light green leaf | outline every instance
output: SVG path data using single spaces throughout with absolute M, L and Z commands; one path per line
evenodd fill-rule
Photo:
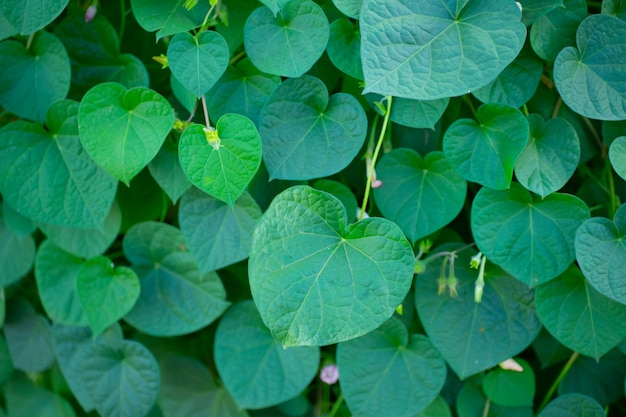
M 13 234 L 0 215 L 0 271 L 3 271 L 0 275 L 0 287 L 5 287 L 19 280 L 29 272 L 33 264 L 35 257 L 35 243 L 33 237 L 28 235 L 20 239 Z
M 626 180 L 626 136 L 620 136 L 613 141 L 610 146 L 609 151 L 609 158 L 612 166 L 615 171 L 622 179 Z
M 10 417 L 75 417 L 76 415 L 70 404 L 60 395 L 46 390 L 40 387 L 23 375 L 16 376 L 4 386 L 7 410 Z
M 412 416 L 424 410 L 437 396 L 444 384 L 447 372 L 444 360 L 427 337 L 422 335 L 410 334 L 400 320 L 392 318 L 377 329 L 359 338 L 339 344 L 337 350 L 337 364 L 340 374 L 340 384 L 348 406 L 352 413 L 363 417 L 375 417 L 384 415 L 403 416 Z
M 208 129 L 201 125 L 195 124 L 188 127 L 183 133 L 179 142 L 179 158 L 181 166 L 191 183 L 208 194 L 232 206 L 245 190 L 261 165 L 262 153 L 261 139 L 253 122 L 244 116 L 236 114 L 226 114 L 219 119 L 215 129 Z
M 53 21 L 60 15 L 68 4 L 70 0 L 31 0 L 27 1 L 19 0 L 5 0 L 0 3 L 0 12 L 14 29 L 22 35 L 29 35 L 43 28 Z
M 474 290 L 478 272 L 469 267 L 470 257 L 476 253 L 471 250 L 465 250 L 458 253 L 455 263 L 456 288 L 458 295 L 455 299 L 446 294 L 438 295 L 438 280 L 440 276 L 443 257 L 430 262 L 425 272 L 416 276 L 415 301 L 419 316 L 430 339 L 458 376 L 462 379 L 490 368 L 505 360 L 522 352 L 535 338 L 541 328 L 541 324 L 534 309 L 534 293 L 526 286 L 488 262 L 485 273 L 485 283 L 481 303 L 476 303 L 474 299 Z
M 532 287 L 549 281 L 565 271 L 575 258 L 574 245 L 574 237 L 576 230 L 590 215 L 589 209 L 583 201 L 574 196 L 566 194 L 552 194 L 542 199 L 534 196 L 514 182 L 509 190 L 497 191 L 482 187 L 472 203 L 471 228 L 478 247 L 489 260 L 502 268 L 521 281 Z
M 303 180 L 329 176 L 345 168 L 354 158 L 363 145 L 367 130 L 367 119 L 363 108 L 353 96 L 343 93 L 334 94 L 329 98 L 325 85 L 318 79 L 308 75 L 297 79 L 288 79 L 271 95 L 261 113 L 259 130 L 263 143 L 263 159 L 267 167 L 271 179 Z M 316 163 L 309 163 L 314 156 Z
M 523 369 L 521 372 L 516 370 L 506 370 L 498 367 L 486 375 L 483 381 L 483 390 L 488 398 L 496 404 L 508 407 L 512 407 L 533 406 L 533 401 L 535 394 L 535 376 L 532 368 L 529 363 L 522 359 L 516 358 L 514 359 Z
M 567 271 L 552 281 L 538 287 L 536 294 L 537 311 L 544 325 L 559 342 L 571 349 L 598 360 L 626 337 L 626 306 L 603 296 L 586 282 L 578 268 L 570 267 Z
M 477 121 L 470 119 L 463 119 L 457 120 L 446 130 L 443 141 L 443 150 L 448 160 L 452 165 L 466 180 L 475 182 L 494 189 L 505 189 L 510 187 L 515 163 L 526 146 L 528 141 L 529 127 L 528 122 L 521 112 L 509 106 L 494 104 L 484 104 L 477 110 Z
M 246 192 L 235 202 L 234 206 L 230 206 L 194 188 L 185 194 L 181 200 L 179 210 L 179 222 L 181 230 L 201 272 L 207 273 L 246 259 L 249 255 L 253 232 L 258 220 L 261 216 L 261 210 L 251 196 Z
M 561 395 L 551 402 L 539 413 L 538 417 L 562 417 L 566 416 L 587 417 L 604 417 L 605 415 L 604 411 L 601 405 L 591 398 L 582 394 L 569 394 L 565 395 Z
M 359 17 L 359 13 L 363 2 L 363 0 L 332 0 L 333 4 L 344 14 L 349 17 L 356 19 L 360 18 Z
M 81 141 L 87 153 L 105 170 L 128 185 L 131 179 L 136 175 L 154 158 L 174 124 L 174 114 L 167 100 L 153 90 L 139 87 L 128 90 L 119 83 L 101 83 L 88 91 L 82 99 L 79 110 L 79 129 Z
M 435 125 L 441 118 L 449 103 L 449 98 L 445 98 L 433 100 L 415 100 L 403 98 L 394 98 L 392 104 L 391 109 L 390 120 L 398 124 L 414 128 L 426 128 L 435 130 Z M 383 111 L 374 103 L 382 101 L 383 97 L 376 94 L 366 94 L 366 99 L 370 104 L 374 110 L 382 116 L 384 116 Z
M 573 126 L 564 119 L 557 117 L 544 121 L 543 117 L 537 114 L 531 114 L 527 116 L 530 129 L 529 142 L 517 161 L 515 167 L 515 173 L 518 180 L 525 188 L 544 197 L 562 188 L 573 175 L 580 160 L 580 146 L 577 133 Z
M 361 44 L 361 37 L 360 32 L 348 18 L 342 18 L 334 21 L 330 26 L 330 35 L 327 47 L 327 53 L 332 63 L 340 70 L 350 76 L 359 80 L 363 80 L 364 76 L 361 61 L 361 54 L 360 50 Z
M 462 95 L 485 85 L 496 77 L 517 56 L 523 45 L 526 33 L 525 25 L 520 22 L 521 13 L 514 1 L 484 0 L 461 0 L 442 2 L 417 2 L 407 3 L 400 0 L 364 0 L 360 15 L 360 25 L 362 37 L 361 50 L 366 87 L 363 91 L 421 100 L 427 100 Z
M 575 243 L 576 259 L 584 275 L 592 286 L 602 294 L 622 304 L 626 304 L 626 283 L 623 278 L 623 271 L 626 264 L 626 246 L 624 240 L 626 233 L 626 204 L 622 204 L 615 213 L 614 221 L 604 218 L 595 217 L 587 220 L 576 231 Z
M 576 39 L 576 30 L 579 25 L 587 16 L 587 4 L 585 0 L 563 0 L 564 8 L 558 8 L 536 19 L 531 28 L 529 36 L 532 48 L 538 56 L 549 62 L 553 62 L 560 51 L 567 46 L 574 46 Z
M 199 97 L 206 93 L 217 81 L 225 71 L 228 65 L 229 55 L 228 45 L 222 36 L 214 31 L 205 31 L 195 37 L 187 32 L 177 33 L 170 42 L 167 51 L 169 67 L 176 78 L 189 90 Z
M 84 313 L 79 299 L 76 287 L 77 277 L 84 260 L 66 252 L 54 245 L 50 240 L 46 240 L 39 246 L 35 263 L 35 276 L 40 299 L 44 309 L 49 318 L 56 323 L 73 326 L 84 326 L 88 324 L 87 318 Z
M 171 136 L 167 137 L 163 145 L 155 157 L 148 166 L 150 173 L 157 183 L 174 203 L 192 186 L 184 172 L 180 164 L 178 153 L 178 144 L 172 140 Z
M 0 57 L 3 63 L 3 69 L 0 73 L 0 103 L 6 111 L 14 113 L 20 117 L 37 121 L 44 121 L 48 108 L 56 101 L 65 98 L 69 90 L 71 73 L 69 58 L 62 43 L 53 35 L 42 30 L 35 35 L 28 51 L 22 43 L 15 40 L 8 40 L 0 43 Z
M 387 220 L 379 218 L 368 218 L 348 226 L 345 210 L 341 202 L 329 194 L 304 186 L 295 186 L 276 196 L 254 232 L 249 263 L 249 271 L 251 291 L 262 318 L 272 333 L 284 346 L 303 345 L 327 345 L 354 338 L 367 333 L 376 328 L 391 316 L 408 292 L 412 280 L 414 261 L 412 249 L 398 226 Z
M 291 0 L 286 3 L 279 14 L 275 16 L 269 8 L 265 7 L 258 8 L 251 14 L 246 22 L 244 30 L 244 42 L 247 56 L 258 69 L 265 73 L 287 77 L 299 77 L 309 70 L 324 52 L 329 38 L 329 24 L 322 8 L 310 0 Z
M 134 327 L 152 336 L 175 336 L 193 332 L 209 324 L 222 314 L 229 304 L 224 300 L 226 295 L 223 286 L 216 273 L 202 274 L 198 269 L 192 255 L 187 249 L 182 233 L 177 229 L 165 223 L 143 222 L 134 226 L 126 233 L 123 243 L 124 254 L 132 264 L 132 268 L 139 277 L 141 284 L 141 294 L 133 309 L 124 319 Z
M 183 32 L 199 27 L 202 23 L 210 7 L 209 1 L 199 1 L 197 5 L 189 10 L 184 7 L 185 0 L 162 0 L 158 1 L 148 0 L 131 0 L 131 8 L 137 21 L 142 28 L 149 32 L 157 31 L 156 35 L 157 41 L 163 37 Z
M 377 178 L 382 181 L 382 186 L 373 190 L 377 205 L 380 210 L 385 217 L 397 223 L 412 243 L 442 228 L 452 221 L 459 213 L 463 207 L 465 200 L 467 186 L 465 181 L 452 167 L 442 152 L 430 152 L 424 159 L 416 152 L 410 149 L 396 149 L 384 156 L 377 165 Z
M 564 0 L 521 0 L 520 2 L 522 6 L 522 22 L 528 26 L 534 23 L 539 17 L 543 16 L 553 10 L 564 7 Z
M 267 407 L 281 403 L 295 396 L 306 388 L 316 374 L 318 369 L 320 352 L 318 347 L 301 346 L 284 349 L 280 342 L 274 339 L 260 317 L 253 301 L 246 301 L 232 306 L 220 321 L 215 335 L 214 354 L 216 365 L 224 385 L 240 408 L 254 409 Z
M 626 72 L 626 63 L 622 59 L 626 51 L 626 22 L 614 17 L 606 15 L 593 15 L 584 20 L 577 29 L 576 40 L 578 49 L 573 47 L 567 47 L 560 52 L 555 61 L 554 68 L 554 78 L 556 86 L 565 103 L 574 111 L 586 117 L 604 120 L 621 120 L 626 118 L 626 88 L 619 74 Z

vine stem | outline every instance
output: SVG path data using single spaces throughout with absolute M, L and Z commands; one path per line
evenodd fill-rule
M 122 41 L 124 35 L 126 23 L 126 17 L 127 13 L 125 5 L 125 0 L 120 0 L 120 15 L 121 13 L 120 22 L 120 27 L 118 36 L 120 45 Z
M 485 403 L 482 415 L 482 417 L 488 417 L 491 402 L 489 398 L 487 398 Z
M 329 413 L 326 417 L 334 417 L 337 412 L 342 404 L 343 402 L 343 395 L 344 394 L 340 393 L 337 399 Z
M 544 397 L 537 411 L 539 413 L 547 405 L 555 391 L 562 380 L 566 375 L 577 358 L 578 358 L 579 354 L 578 352 L 574 352 L 569 359 L 557 377 Z
M 207 108 L 206 99 L 204 95 L 202 95 L 201 98 L 203 110 L 205 121 L 206 127 L 210 129 L 211 127 L 208 112 Z
M 609 190 L 610 205 L 609 218 L 613 218 L 618 206 L 616 195 L 613 175 L 612 168 L 610 162 L 608 158 L 605 158 L 605 164 L 606 174 Z
M 32 32 L 34 33 L 31 33 L 27 41 L 26 48 L 28 50 L 29 50 L 32 44 L 32 42 L 34 38 L 36 32 Z
M 375 170 L 374 170 L 377 160 L 384 138 L 387 128 L 390 117 L 393 96 L 387 96 L 387 101 L 386 112 L 383 121 L 383 123 L 377 144 L 372 157 L 372 165 L 369 171 L 366 186 L 365 192 L 362 204 L 361 211 L 359 215 L 359 220 L 362 220 L 366 210 L 370 192 L 371 190 L 371 185 L 374 175 Z

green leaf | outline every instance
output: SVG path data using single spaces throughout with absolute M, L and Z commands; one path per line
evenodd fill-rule
M 43 121 L 46 117 L 46 113 L 51 104 L 66 97 L 69 90 L 71 73 L 69 58 L 62 43 L 53 35 L 42 30 L 35 35 L 28 51 L 22 43 L 14 40 L 3 41 L 0 45 L 0 57 L 3 63 L 3 70 L 0 74 L 0 103 L 6 111 L 12 112 L 21 117 L 37 121 Z
M 544 325 L 556 339 L 568 348 L 599 360 L 603 355 L 613 348 L 626 337 L 626 306 L 610 299 L 600 294 L 586 281 L 578 268 L 570 267 L 567 271 L 552 281 L 538 287 L 536 293 L 536 304 L 538 313 Z
M 31 0 L 27 1 L 17 0 L 5 0 L 0 5 L 0 12 L 14 29 L 22 35 L 29 35 L 43 28 L 53 21 L 60 15 L 68 4 L 70 0 Z
M 574 111 L 586 117 L 604 120 L 621 120 L 626 118 L 626 91 L 618 75 L 626 71 L 626 63 L 622 59 L 626 51 L 626 22 L 614 17 L 606 15 L 593 15 L 584 20 L 579 26 L 576 36 L 577 48 L 567 47 L 560 52 L 555 61 L 554 68 L 554 78 L 556 86 L 565 103 Z
M 265 7 L 258 8 L 251 14 L 246 22 L 244 30 L 244 42 L 247 56 L 258 69 L 265 73 L 287 77 L 299 77 L 309 70 L 321 56 L 326 48 L 329 37 L 329 24 L 322 8 L 310 0 L 292 0 L 285 3 L 279 15 L 275 16 L 269 8 Z
M 187 32 L 177 33 L 170 42 L 167 51 L 169 67 L 176 78 L 189 90 L 199 97 L 206 93 L 217 81 L 225 71 L 228 65 L 229 55 L 228 45 L 223 37 L 215 31 L 203 31 L 196 38 Z
M 528 144 L 517 161 L 515 167 L 515 173 L 518 180 L 525 188 L 544 197 L 562 188 L 573 175 L 580 160 L 580 146 L 577 133 L 573 126 L 564 119 L 557 117 L 544 121 L 543 117 L 537 114 L 527 115 L 530 131 Z
M 289 1 L 290 0 L 259 0 L 259 1 L 272 11 L 273 15 L 276 16 L 283 8 Z
M 470 249 L 458 253 L 455 262 L 455 269 L 458 297 L 454 298 L 447 295 L 438 295 L 438 281 L 443 260 L 439 258 L 429 263 L 426 271 L 417 276 L 415 295 L 415 304 L 426 332 L 435 346 L 458 376 L 462 379 L 490 368 L 505 360 L 522 352 L 535 338 L 541 328 L 541 324 L 534 309 L 534 294 L 529 288 L 501 270 L 488 264 L 485 273 L 485 286 L 480 304 L 474 302 L 474 285 L 477 278 L 477 271 L 469 268 L 470 257 L 475 253 Z
M 209 128 L 196 124 L 190 126 L 182 134 L 179 144 L 179 159 L 183 170 L 192 184 L 208 194 L 233 206 L 235 202 L 242 194 L 247 187 L 259 168 L 262 158 L 261 139 L 253 122 L 244 116 L 236 114 L 226 114 L 219 119 L 215 129 Z
M 532 406 L 535 393 L 535 376 L 530 364 L 522 359 L 516 358 L 515 360 L 523 369 L 523 371 L 506 370 L 498 367 L 486 375 L 483 381 L 483 389 L 487 397 L 495 403 L 504 406 L 511 407 Z
M 8 346 L 6 340 L 3 335 L 0 335 L 0 383 L 4 384 L 10 379 L 14 372 L 14 369 Z M 0 412 L 0 416 L 2 415 Z
M 390 120 L 398 124 L 414 128 L 426 128 L 435 130 L 435 125 L 441 118 L 449 103 L 449 98 L 445 98 L 433 100 L 415 100 L 403 98 L 394 98 L 391 109 Z M 366 99 L 374 110 L 382 116 L 384 116 L 383 112 L 375 102 L 382 102 L 383 96 L 375 94 L 366 94 Z
M 12 25 L 7 19 L 4 15 L 0 5 L 0 40 L 3 40 L 14 35 L 18 33 L 18 30 L 12 26 Z
M 93 333 L 94 337 L 101 333 L 128 313 L 138 299 L 140 292 L 140 284 L 137 276 L 132 269 L 122 266 L 115 267 L 110 259 L 104 256 L 100 256 L 87 260 L 81 267 L 77 277 L 76 288 L 78 296 Z
M 123 341 L 118 349 L 102 343 L 91 343 L 85 346 L 78 351 L 76 360 L 83 365 L 83 378 L 86 390 L 94 401 L 95 408 L 102 417 L 130 417 L 145 416 L 153 406 L 158 396 L 160 385 L 160 374 L 158 364 L 150 352 L 140 343 L 132 341 Z
M 363 2 L 363 0 L 332 0 L 333 4 L 344 14 L 349 17 L 356 19 L 360 18 L 359 17 L 359 13 Z
M 445 363 L 429 339 L 422 335 L 410 334 L 400 320 L 392 318 L 377 329 L 359 338 L 339 344 L 337 350 L 337 363 L 340 373 L 340 384 L 347 404 L 353 414 L 365 417 L 386 415 L 401 416 L 412 416 L 424 410 L 437 396 L 443 387 L 447 373 Z
M 457 120 L 446 130 L 443 141 L 443 150 L 448 160 L 466 180 L 475 182 L 494 189 L 505 189 L 510 187 L 515 163 L 527 144 L 529 132 L 528 122 L 520 111 L 509 106 L 494 104 L 483 104 L 477 111 L 477 122 L 471 119 L 463 119 Z
M 626 233 L 626 203 L 618 208 L 614 217 L 614 221 L 604 218 L 595 217 L 587 220 L 576 231 L 575 241 L 576 259 L 584 275 L 592 286 L 603 295 L 623 304 L 626 304 L 626 287 L 623 277 L 623 269 L 626 264 L 626 247 L 624 240 Z
M 179 210 L 179 222 L 182 233 L 189 247 L 201 272 L 206 273 L 213 271 L 246 259 L 249 255 L 253 232 L 262 212 L 252 197 L 246 192 L 235 202 L 234 206 L 230 206 L 196 189 L 190 189 L 181 200 Z
M 26 376 L 21 375 L 15 377 L 4 386 L 7 410 L 11 417 L 31 417 L 35 416 L 48 417 L 75 417 L 76 415 L 70 404 L 60 395 L 48 391 L 36 385 L 33 381 L 29 380 Z
M 391 316 L 408 292 L 412 279 L 414 264 L 413 251 L 398 226 L 387 220 L 379 218 L 368 218 L 348 226 L 345 210 L 341 202 L 329 194 L 303 186 L 295 186 L 276 196 L 254 232 L 249 263 L 250 287 L 261 317 L 272 333 L 284 346 L 303 345 L 328 345 L 360 336 L 376 328 Z
M 590 215 L 589 209 L 583 201 L 572 195 L 556 193 L 541 199 L 533 195 L 514 182 L 510 189 L 499 191 L 483 188 L 477 194 L 472 204 L 471 221 L 471 228 L 478 247 L 489 260 L 499 266 L 519 280 L 532 287 L 549 281 L 564 272 L 575 259 L 574 238 L 577 229 Z
M 422 411 L 410 417 L 452 417 L 452 413 L 449 406 L 442 396 L 438 396 L 433 402 Z
M 2 203 L 2 209 L 0 215 L 0 217 L 3 217 L 4 222 L 8 228 L 18 239 L 22 239 L 27 236 L 33 233 L 37 230 L 37 225 L 30 219 L 17 212 L 14 208 L 10 206 L 5 199 Z
M 614 16 L 626 21 L 626 3 L 622 0 L 606 0 L 602 2 L 601 10 L 602 14 L 606 14 Z
M 555 9 L 562 8 L 564 7 L 564 0 L 521 0 L 520 2 L 522 6 L 522 21 L 525 25 L 529 26 L 535 22 L 539 18 Z
M 485 85 L 495 78 L 519 53 L 523 45 L 526 33 L 525 26 L 520 22 L 521 12 L 514 2 L 502 2 L 497 0 L 432 2 L 415 2 L 407 4 L 399 0 L 365 0 L 360 12 L 360 25 L 362 37 L 361 50 L 366 87 L 363 91 L 421 100 L 427 100 L 462 95 Z
M 464 384 L 458 394 L 456 401 L 456 409 L 459 417 L 485 417 L 484 410 L 488 410 L 486 417 L 534 417 L 534 413 L 532 407 L 504 407 L 490 401 L 484 394 L 481 385 L 475 385 L 475 381 L 471 380 Z
M 342 18 L 334 21 L 330 26 L 330 34 L 326 51 L 331 61 L 338 69 L 350 76 L 359 80 L 363 80 L 364 76 L 361 61 L 361 54 L 360 50 L 361 44 L 361 37 L 360 32 L 348 18 Z
M 111 82 L 97 85 L 88 91 L 82 99 L 78 113 L 80 138 L 87 153 L 105 170 L 128 185 L 131 179 L 136 175 L 154 158 L 173 126 L 174 116 L 171 106 L 162 96 L 150 89 L 139 87 L 128 90 L 120 84 Z
M 271 93 L 280 85 L 281 81 L 280 77 L 263 73 L 252 64 L 249 59 L 246 58 L 238 62 L 236 66 L 229 66 L 218 82 L 205 96 L 210 115 L 214 121 L 228 113 L 236 113 L 249 118 L 258 126 L 261 111 Z
M 615 171 L 622 179 L 626 180 L 626 136 L 620 136 L 613 141 L 610 146 L 609 151 L 609 158 L 612 166 Z
M 538 417 L 562 417 L 566 416 L 587 417 L 604 417 L 605 415 L 601 405 L 591 398 L 585 395 L 579 394 L 570 394 L 566 395 L 561 395 L 551 402 L 540 412 Z
M 79 299 L 76 287 L 77 277 L 84 260 L 62 250 L 48 239 L 39 246 L 35 263 L 35 277 L 40 299 L 47 316 L 56 323 L 73 326 L 86 326 L 88 322 Z
M 284 349 L 280 342 L 274 339 L 260 317 L 253 301 L 246 301 L 232 306 L 220 321 L 215 335 L 214 354 L 217 369 L 225 386 L 241 410 L 247 408 L 254 409 L 268 407 L 288 400 L 304 390 L 316 374 L 318 369 L 320 352 L 318 347 L 302 346 Z
M 410 149 L 396 149 L 384 156 L 377 165 L 377 178 L 383 182 L 382 186 L 373 190 L 377 205 L 380 210 L 385 217 L 397 223 L 412 243 L 442 228 L 452 221 L 459 213 L 463 207 L 465 200 L 467 186 L 465 181 L 456 172 L 441 152 L 430 152 L 424 159 L 416 152 Z
M 33 264 L 35 257 L 35 243 L 33 237 L 28 235 L 20 239 L 13 234 L 0 215 L 0 271 L 3 271 L 0 275 L 0 286 L 5 287 L 17 281 L 26 275 L 30 270 Z
M 354 159 L 364 142 L 367 130 L 367 119 L 363 108 L 353 96 L 343 93 L 334 94 L 329 98 L 325 85 L 318 79 L 307 75 L 297 79 L 289 79 L 283 82 L 269 98 L 261 113 L 259 130 L 263 143 L 263 159 L 267 167 L 271 179 L 303 180 L 329 176 L 343 169 Z M 316 157 L 316 164 L 309 163 L 312 157 Z
M 163 37 L 183 32 L 199 27 L 203 21 L 210 8 L 209 2 L 200 1 L 196 6 L 188 10 L 184 6 L 184 0 L 162 0 L 158 1 L 146 0 L 131 0 L 131 8 L 136 19 L 140 26 L 148 32 L 152 32 L 158 30 L 156 34 L 157 41 Z
M 163 145 L 155 157 L 148 166 L 150 173 L 157 183 L 174 203 L 192 186 L 184 172 L 180 164 L 178 152 L 178 144 L 168 136 Z
M 356 220 L 358 215 L 358 207 L 356 198 L 349 187 L 339 182 L 332 180 L 323 179 L 317 181 L 312 185 L 315 189 L 327 192 L 327 193 L 331 194 L 341 201 L 348 215 L 348 221 L 352 222 Z
M 548 367 L 565 361 L 572 355 L 572 351 L 564 346 L 551 335 L 544 327 L 533 342 L 532 347 L 541 365 L 541 369 L 544 369 Z
M 182 232 L 166 223 L 144 222 L 134 226 L 126 233 L 123 243 L 124 254 L 132 264 L 132 268 L 141 280 L 141 294 L 133 309 L 124 319 L 142 332 L 155 336 L 175 336 L 193 332 L 213 322 L 230 304 L 224 300 L 226 293 L 216 273 L 201 274 L 196 265 L 192 254 L 187 251 Z
M 172 89 L 172 92 L 178 101 L 190 114 L 194 112 L 198 103 L 198 97 L 194 93 L 189 90 L 172 74 L 170 74 L 170 85 Z
M 531 28 L 529 36 L 532 47 L 536 54 L 540 57 L 549 62 L 553 62 L 561 50 L 566 47 L 575 45 L 576 37 L 576 31 L 579 25 L 587 16 L 587 4 L 585 0 L 563 0 L 564 8 L 558 8 L 536 19 Z

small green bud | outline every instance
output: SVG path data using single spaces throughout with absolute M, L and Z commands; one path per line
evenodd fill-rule
M 152 59 L 158 63 L 162 65 L 162 69 L 164 69 L 168 67 L 168 59 L 166 55 L 162 54 L 159 56 L 153 56 Z
M 433 243 L 428 239 L 420 241 L 419 246 L 419 251 L 424 254 L 429 252 L 431 247 Z
M 447 279 L 447 286 L 449 290 L 450 296 L 450 297 L 455 298 L 459 297 L 458 296 L 457 287 L 458 281 L 453 272 L 452 271 L 450 275 Z
M 475 255 L 471 257 L 470 264 L 470 268 L 477 269 L 479 268 L 483 254 L 482 256 L 482 252 L 480 252 Z
M 397 306 L 395 310 L 399 315 L 403 315 L 403 305 L 401 304 Z
M 445 293 L 447 285 L 447 280 L 445 276 L 440 276 L 437 281 L 438 285 L 438 295 L 443 295 L 441 294 Z
M 426 268 L 426 263 L 422 261 L 416 260 L 414 266 L 414 274 L 419 274 L 424 272 Z
M 183 5 L 183 6 L 186 10 L 190 10 L 196 6 L 198 2 L 198 0 L 186 0 Z

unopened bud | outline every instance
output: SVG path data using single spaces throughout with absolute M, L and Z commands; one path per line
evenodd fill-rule
M 324 366 L 320 372 L 320 379 L 325 383 L 329 385 L 335 384 L 339 378 L 339 372 L 337 366 L 334 364 L 330 364 L 325 366 Z
M 91 22 L 95 17 L 97 13 L 97 6 L 94 4 L 93 4 L 89 6 L 86 11 L 84 17 L 85 22 Z

